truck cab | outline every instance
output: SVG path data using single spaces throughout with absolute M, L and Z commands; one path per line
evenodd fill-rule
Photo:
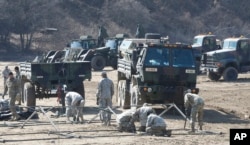
M 209 78 L 216 81 L 219 80 L 222 75 L 225 81 L 234 81 L 238 78 L 238 73 L 246 72 L 250 70 L 250 39 L 248 38 L 240 37 L 238 38 L 230 38 L 224 39 L 221 50 L 218 50 L 210 52 L 205 53 L 202 58 L 202 63 L 201 67 L 202 71 L 203 71 L 207 72 Z
M 196 84 L 196 78 L 195 61 L 192 48 L 190 45 L 178 44 L 162 44 L 159 39 L 128 39 L 123 41 L 119 49 L 120 51 L 120 56 L 118 59 L 118 104 L 124 108 L 128 108 L 134 106 L 140 106 L 144 103 L 161 104 L 171 103 L 175 103 L 180 106 L 183 106 L 184 102 L 183 92 L 187 89 L 191 89 L 195 90 Z

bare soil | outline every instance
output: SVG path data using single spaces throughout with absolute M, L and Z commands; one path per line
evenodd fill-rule
M 98 113 L 95 96 L 97 84 L 100 79 L 100 72 L 92 72 L 92 81 L 85 81 L 86 101 L 84 112 L 85 124 L 65 124 L 66 117 L 52 118 L 51 119 L 54 123 L 56 128 L 65 134 L 69 133 L 68 136 L 75 135 L 70 138 L 63 135 L 52 134 L 54 133 L 47 134 L 51 131 L 55 131 L 55 129 L 50 123 L 46 116 L 50 116 L 53 112 L 49 112 L 44 115 L 42 113 L 38 113 L 39 119 L 30 120 L 21 130 L 20 126 L 24 123 L 25 120 L 15 121 L 0 121 L 0 139 L 4 139 L 6 144 L 26 144 L 24 145 L 31 144 L 81 144 L 122 144 L 126 145 L 137 144 L 159 144 L 182 145 L 193 144 L 191 145 L 209 144 L 213 145 L 217 144 L 222 145 L 229 145 L 229 129 L 234 128 L 250 128 L 250 121 L 249 117 L 250 113 L 250 100 L 249 96 L 250 80 L 250 74 L 240 74 L 239 79 L 235 82 L 225 82 L 222 80 L 217 82 L 211 81 L 204 75 L 198 76 L 197 87 L 200 88 L 200 95 L 205 99 L 204 122 L 204 131 L 193 134 L 187 134 L 191 126 L 187 126 L 188 129 L 184 130 L 184 119 L 179 115 L 177 111 L 171 111 L 163 116 L 167 123 L 169 129 L 172 129 L 172 137 L 160 137 L 129 133 L 121 133 L 116 130 L 115 115 L 112 115 L 112 119 L 111 126 L 102 126 L 98 118 L 89 123 L 87 122 Z M 37 106 L 61 106 L 56 102 L 56 98 L 51 98 L 49 99 L 37 100 Z M 117 84 L 117 72 L 111 68 L 108 67 L 104 69 L 108 72 L 108 76 Z M 0 71 L 3 71 L 5 65 L 9 65 L 12 71 L 17 62 L 0 62 Z M 117 114 L 121 113 L 123 109 L 116 107 L 116 103 L 114 98 L 113 103 L 114 110 Z M 0 96 L 3 91 L 3 80 L 1 76 L 0 81 Z M 161 113 L 164 109 L 157 109 L 157 113 Z

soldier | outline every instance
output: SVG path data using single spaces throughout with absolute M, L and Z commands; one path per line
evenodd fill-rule
M 110 125 L 111 114 L 106 111 L 104 111 L 102 110 L 108 107 L 112 107 L 112 97 L 114 94 L 114 86 L 113 81 L 108 78 L 106 72 L 103 71 L 101 74 L 102 78 L 98 85 L 96 96 L 98 101 L 96 102 L 98 103 L 101 110 L 100 111 L 100 118 L 103 124 L 106 125 Z
M 147 116 L 146 131 L 146 133 L 150 135 L 161 136 L 162 136 L 166 135 L 170 137 L 171 135 L 171 130 L 168 130 L 167 132 L 166 128 L 167 126 L 164 119 L 154 113 L 154 111 L 149 111 L 147 114 L 148 118 Z
M 16 101 L 18 101 L 18 105 L 21 105 L 21 75 L 19 69 L 19 68 L 17 65 L 14 69 L 14 70 L 16 74 L 15 78 L 16 78 L 19 84 L 19 87 L 18 92 L 16 97 Z
M 73 116 L 73 120 L 75 121 L 79 121 L 79 119 L 81 119 L 81 123 L 83 123 L 83 112 L 82 112 L 85 102 L 83 98 L 79 93 L 75 92 L 68 92 L 65 96 L 66 113 L 67 118 L 67 122 L 71 122 L 70 119 L 71 116 Z
M 7 90 L 8 88 L 6 86 L 6 82 L 9 76 L 10 71 L 11 72 L 9 68 L 7 67 L 9 66 L 5 66 L 5 68 L 2 72 L 2 74 L 4 81 L 4 85 L 3 83 L 4 88 L 4 92 L 2 96 L 3 100 L 4 98 L 4 96 L 5 92 L 9 91 Z
M 131 132 L 135 133 L 136 130 L 134 122 L 135 121 L 133 117 L 134 112 L 132 110 L 128 110 L 124 112 L 116 116 L 118 117 L 116 119 L 118 131 L 123 132 L 123 131 L 126 132 Z
M 196 94 L 191 93 L 191 91 L 189 88 L 186 92 L 184 99 L 185 111 L 187 115 L 188 108 L 191 107 L 191 113 L 190 118 L 191 130 L 192 128 L 191 132 L 195 132 L 195 126 L 196 116 L 198 113 L 198 119 L 200 130 L 202 130 L 203 120 L 203 115 L 204 101 L 201 97 Z
M 9 77 L 6 82 L 6 86 L 8 87 L 8 91 L 10 100 L 10 110 L 12 114 L 13 118 L 12 116 L 11 122 L 12 121 L 16 120 L 15 121 L 20 119 L 20 117 L 16 112 L 15 104 L 16 98 L 19 88 L 19 84 L 17 80 L 14 76 L 12 72 L 10 72 L 9 75 Z M 4 92 L 4 96 L 6 93 L 7 92 Z
M 147 119 L 147 113 L 150 112 L 155 111 L 151 108 L 153 107 L 147 106 L 147 103 L 144 103 L 143 106 L 137 109 L 136 110 L 133 116 L 136 118 L 137 117 L 139 118 L 140 124 L 141 125 L 138 130 L 139 131 L 145 132 Z

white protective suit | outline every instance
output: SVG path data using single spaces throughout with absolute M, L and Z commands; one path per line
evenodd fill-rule
M 79 93 L 75 92 L 68 92 L 65 96 L 66 113 L 67 119 L 69 121 L 71 120 L 68 118 L 72 116 L 78 120 L 81 119 L 81 122 L 83 122 L 83 112 L 82 112 L 85 102 L 83 98 Z

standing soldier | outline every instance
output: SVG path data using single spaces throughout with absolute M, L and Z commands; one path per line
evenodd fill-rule
M 9 77 L 6 82 L 6 86 L 8 87 L 8 91 L 10 100 L 10 110 L 12 114 L 13 118 L 12 117 L 11 121 L 15 121 L 20 119 L 20 116 L 16 113 L 16 109 L 15 104 L 17 94 L 19 90 L 19 84 L 17 80 L 14 76 L 12 72 L 10 72 L 9 75 Z M 4 94 L 5 96 L 6 91 Z
M 154 111 L 151 111 L 147 113 L 147 118 L 146 129 L 146 133 L 150 135 L 161 136 L 167 135 L 169 138 L 171 135 L 171 130 L 168 130 L 167 132 L 166 128 L 167 126 L 165 120 L 159 116 L 154 113 Z
M 187 115 L 188 108 L 191 107 L 191 113 L 190 118 L 191 130 L 192 128 L 191 132 L 195 132 L 195 126 L 196 116 L 198 113 L 198 119 L 200 130 L 202 130 L 203 120 L 203 115 L 204 101 L 201 97 L 196 94 L 191 93 L 191 91 L 192 90 L 188 89 L 186 94 L 185 95 L 184 99 L 185 103 L 184 102 L 185 107 L 185 111 Z
M 153 107 L 147 106 L 147 103 L 144 103 L 143 106 L 137 109 L 136 110 L 133 116 L 136 118 L 137 116 L 139 119 L 140 123 L 141 127 L 140 125 L 138 132 L 139 131 L 145 132 L 147 119 L 147 114 L 148 112 L 152 112 L 155 111 L 151 108 Z
M 3 100 L 4 98 L 4 96 L 8 90 L 7 91 L 8 88 L 6 86 L 6 82 L 8 78 L 10 72 L 11 72 L 9 68 L 7 67 L 9 66 L 5 66 L 5 68 L 2 72 L 2 74 L 4 81 L 4 85 L 3 83 L 4 88 L 4 92 L 2 96 Z
M 106 125 L 110 125 L 111 114 L 106 111 L 102 110 L 108 107 L 112 107 L 112 97 L 114 94 L 114 85 L 112 81 L 108 78 L 106 72 L 103 71 L 101 74 L 102 78 L 98 85 L 96 96 L 98 101 L 96 102 L 98 103 L 101 110 L 100 111 L 100 118 L 103 124 Z
M 16 97 L 16 101 L 18 101 L 18 105 L 21 105 L 21 75 L 19 69 L 19 68 L 17 65 L 14 69 L 15 73 L 16 73 L 16 77 L 15 77 L 17 80 L 19 84 L 19 87 L 18 92 Z
M 70 119 L 71 116 L 73 116 L 73 120 L 75 121 L 79 121 L 79 119 L 81 119 L 81 123 L 83 123 L 84 119 L 83 118 L 83 113 L 82 111 L 85 103 L 84 99 L 79 93 L 75 92 L 68 92 L 65 96 L 66 113 L 67 118 L 67 122 L 71 122 Z

